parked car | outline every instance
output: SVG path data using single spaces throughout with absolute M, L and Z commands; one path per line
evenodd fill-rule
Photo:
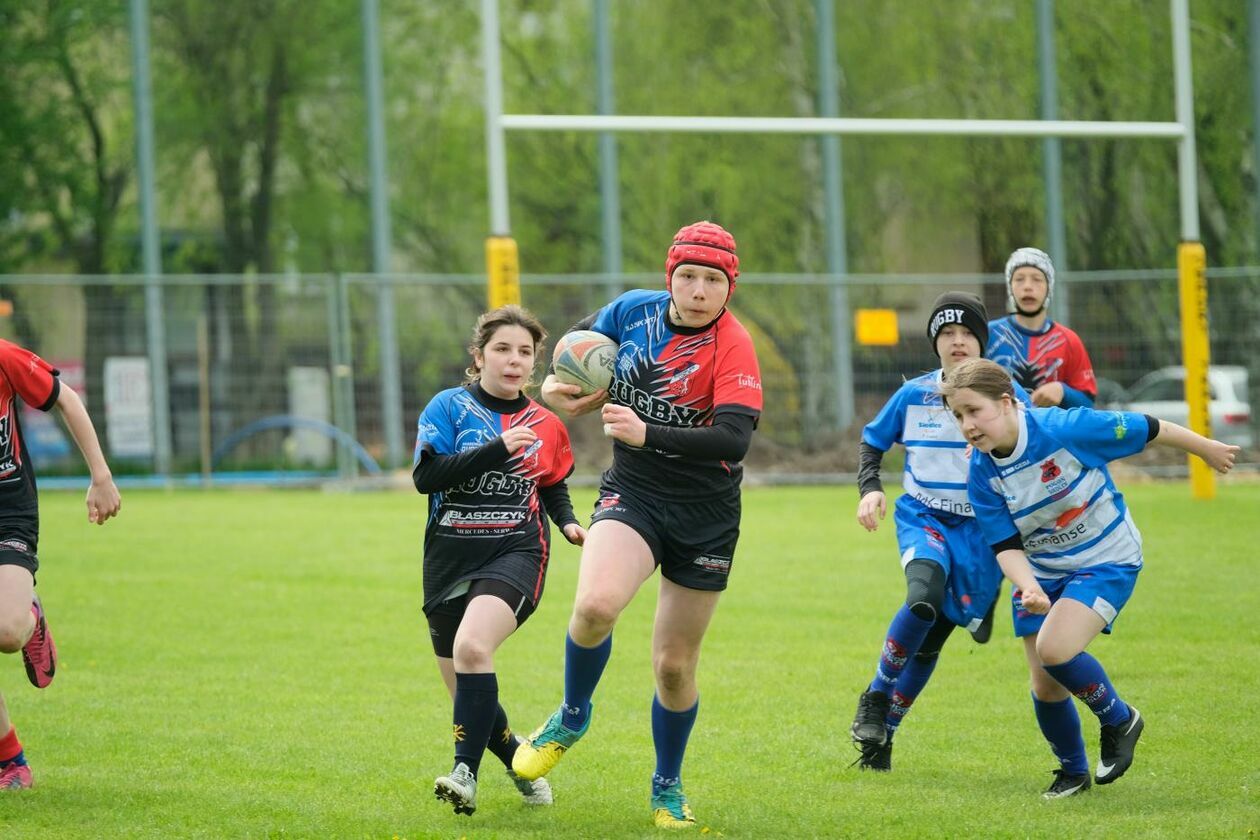
M 1254 445 L 1251 408 L 1248 399 L 1248 370 L 1240 366 L 1209 366 L 1208 379 L 1212 436 L 1223 442 L 1249 448 Z M 1125 394 L 1113 396 L 1109 401 L 1127 410 L 1146 414 L 1187 426 L 1189 411 L 1185 396 L 1185 368 L 1178 366 L 1169 366 L 1148 373 L 1136 382 Z

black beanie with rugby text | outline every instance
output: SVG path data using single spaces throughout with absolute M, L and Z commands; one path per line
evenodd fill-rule
M 985 353 L 988 340 L 988 322 L 987 311 L 981 299 L 975 294 L 956 291 L 942 293 L 934 302 L 928 323 L 927 335 L 935 353 L 936 351 L 936 339 L 942 328 L 950 324 L 961 324 L 971 331 L 979 341 L 981 356 Z

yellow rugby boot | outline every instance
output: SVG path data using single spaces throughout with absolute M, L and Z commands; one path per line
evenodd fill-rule
M 577 731 L 571 730 L 563 725 L 563 707 L 553 714 L 544 725 L 531 734 L 529 738 L 521 742 L 513 757 L 512 770 L 523 779 L 532 781 L 547 775 L 557 764 L 565 752 L 575 744 L 586 732 L 590 725 L 591 715 L 589 711 L 581 729 Z
M 654 787 L 651 802 L 655 827 L 663 829 L 685 829 L 694 827 L 697 823 L 683 793 L 681 783 L 677 783 L 658 789 Z

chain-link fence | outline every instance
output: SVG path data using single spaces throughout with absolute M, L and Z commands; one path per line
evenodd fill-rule
M 257 476 L 261 481 L 351 475 L 404 465 L 409 452 L 390 463 L 382 392 L 382 362 L 376 277 L 370 275 L 226 276 L 161 277 L 173 477 Z M 991 275 L 911 276 L 851 275 L 841 284 L 826 276 L 743 276 L 731 307 L 753 335 L 761 362 L 766 406 L 748 465 L 754 473 L 840 473 L 853 471 L 859 430 L 903 379 L 938 366 L 924 333 L 931 302 L 943 290 L 977 291 L 995 316 L 1006 311 L 1002 279 Z M 151 475 L 156 462 L 143 277 L 0 276 L 0 336 L 33 349 L 61 369 L 63 383 L 83 393 L 115 475 Z M 1070 290 L 1068 322 L 1084 339 L 1100 382 L 1099 405 L 1132 405 L 1173 418 L 1181 402 L 1179 315 L 1175 271 L 1069 273 L 1058 280 Z M 462 380 L 471 326 L 485 305 L 484 279 L 477 276 L 392 276 L 402 405 L 395 419 L 409 442 L 418 413 L 433 394 Z M 1244 463 L 1259 465 L 1257 405 L 1260 386 L 1260 267 L 1208 271 L 1215 434 L 1245 444 Z M 659 275 L 524 277 L 523 301 L 555 335 L 611 298 L 617 289 L 660 286 Z M 832 324 L 860 309 L 895 310 L 900 336 L 892 346 L 851 346 L 852 380 L 837 374 Z M 40 475 L 81 475 L 86 470 L 57 421 L 28 408 L 23 415 L 23 433 Z M 607 460 L 607 447 L 597 444 L 598 428 L 579 419 L 573 426 L 581 470 L 593 473 Z M 852 389 L 855 420 L 842 429 L 837 406 L 846 388 Z M 838 310 L 837 287 L 844 289 L 845 307 Z

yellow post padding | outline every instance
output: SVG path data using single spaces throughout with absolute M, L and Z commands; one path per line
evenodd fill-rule
M 491 236 L 486 239 L 486 255 L 488 286 L 488 308 L 493 309 L 506 304 L 520 304 L 521 300 L 519 260 L 517 244 L 513 238 L 504 236 Z
M 1211 437 L 1208 376 L 1210 353 L 1208 321 L 1205 248 L 1200 242 L 1183 242 L 1179 244 L 1177 257 L 1183 358 L 1186 375 L 1185 380 L 1186 398 L 1189 410 L 1188 428 L 1202 435 Z M 1189 456 L 1189 462 L 1192 496 L 1197 499 L 1211 499 L 1215 497 L 1216 484 L 1214 471 L 1197 456 Z

